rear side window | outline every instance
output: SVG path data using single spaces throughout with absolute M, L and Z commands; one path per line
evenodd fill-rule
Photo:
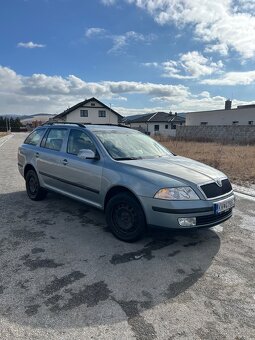
M 67 134 L 68 129 L 61 129 L 53 128 L 55 129 L 50 129 L 48 134 L 42 146 L 43 147 L 57 151 L 60 151 L 64 140 Z
M 46 130 L 47 129 L 39 129 L 34 131 L 25 139 L 24 144 L 27 144 L 36 146 L 43 136 Z

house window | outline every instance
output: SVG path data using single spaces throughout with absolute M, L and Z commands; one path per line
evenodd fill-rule
M 91 106 L 95 106 L 95 103 L 91 103 Z
M 104 110 L 99 110 L 98 112 L 98 116 L 101 117 L 106 117 L 106 111 Z
M 80 110 L 80 117 L 88 117 L 88 110 Z
M 250 125 L 253 125 L 254 123 L 254 121 L 248 121 L 249 126 Z
M 176 124 L 172 124 L 171 126 L 172 127 L 170 128 L 175 130 L 176 128 Z
M 234 121 L 233 120 L 232 125 L 238 125 L 239 121 Z
M 200 125 L 208 125 L 208 122 L 201 122 Z
M 159 131 L 159 125 L 154 125 L 154 131 Z
M 168 124 L 166 124 L 165 127 L 165 129 L 168 129 Z

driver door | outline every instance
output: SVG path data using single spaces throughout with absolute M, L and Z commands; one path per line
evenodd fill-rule
M 85 132 L 79 129 L 71 129 L 68 137 L 66 153 L 64 158 L 62 161 L 63 164 L 61 176 L 65 182 L 68 194 L 84 201 L 97 207 L 101 207 L 102 203 L 100 199 L 102 170 L 103 166 L 103 158 L 93 159 L 82 159 L 77 156 L 80 150 L 85 149 L 90 149 L 96 154 L 98 154 L 95 144 Z

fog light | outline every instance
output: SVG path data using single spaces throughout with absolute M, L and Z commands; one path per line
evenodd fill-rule
M 179 225 L 183 227 L 197 226 L 196 225 L 196 217 L 190 217 L 188 218 L 178 218 Z

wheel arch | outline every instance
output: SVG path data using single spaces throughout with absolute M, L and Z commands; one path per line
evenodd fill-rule
M 29 170 L 33 170 L 37 173 L 33 165 L 29 163 L 28 165 L 27 163 L 24 169 L 24 178 L 26 178 L 26 176 Z
M 147 224 L 147 220 L 144 208 L 142 203 L 135 193 L 127 187 L 119 185 L 117 185 L 112 187 L 108 190 L 108 191 L 105 197 L 104 204 L 104 211 L 107 205 L 107 204 L 111 198 L 118 194 L 123 193 L 127 193 L 131 195 L 140 205 L 143 211 L 144 217 Z

